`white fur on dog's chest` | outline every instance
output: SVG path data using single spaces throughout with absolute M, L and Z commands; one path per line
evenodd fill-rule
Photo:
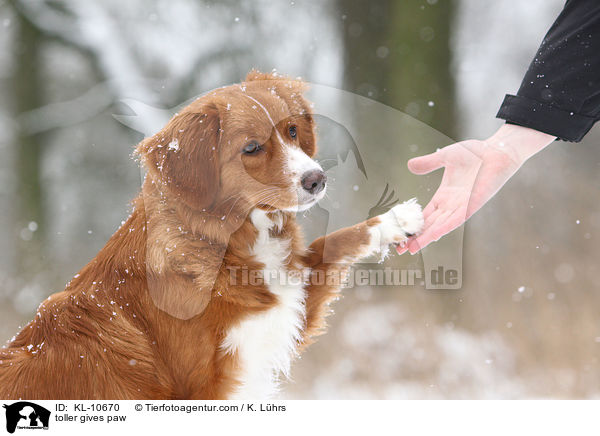
M 256 259 L 265 265 L 264 272 L 264 279 L 270 290 L 278 299 L 278 305 L 260 314 L 250 316 L 229 330 L 222 346 L 225 352 L 235 355 L 239 362 L 239 387 L 230 399 L 264 399 L 272 395 L 277 390 L 278 376 L 280 372 L 287 376 L 292 358 L 296 352 L 296 347 L 301 335 L 305 313 L 305 294 L 303 280 L 296 276 L 291 276 L 283 263 L 290 251 L 290 240 L 270 236 L 269 231 L 273 226 L 281 225 L 270 220 L 264 212 L 257 209 L 251 213 L 251 219 L 258 231 L 258 236 L 252 251 Z

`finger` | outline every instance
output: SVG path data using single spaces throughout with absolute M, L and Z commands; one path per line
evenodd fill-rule
M 423 210 L 423 214 L 426 219 L 429 215 L 430 215 L 437 209 L 436 204 L 437 202 L 435 194 L 434 196 Z
M 427 246 L 431 242 L 433 242 L 433 231 L 428 227 L 425 232 L 417 238 L 416 238 L 408 243 L 407 247 L 411 254 L 415 254 L 416 253 Z
M 396 250 L 399 255 L 403 254 L 404 253 L 408 250 L 408 246 L 406 245 L 402 246 L 398 245 L 397 247 L 396 245 Z
M 417 247 L 410 251 L 413 254 L 420 249 L 419 246 L 414 244 L 414 241 L 421 239 L 428 234 L 430 228 L 436 221 L 438 217 L 442 214 L 448 212 L 443 209 L 435 209 L 431 208 L 434 209 L 429 213 L 424 213 L 424 224 L 423 229 L 421 235 L 415 238 L 411 238 L 406 246 L 407 250 L 410 246 Z M 430 204 L 433 204 L 433 200 Z
M 407 247 L 411 254 L 414 254 L 426 247 L 431 243 L 436 241 L 440 238 L 436 235 L 440 232 L 431 229 L 431 231 L 425 233 L 420 237 L 409 243 Z
M 437 208 L 439 209 L 436 209 L 431 213 L 426 216 L 424 222 L 424 229 L 423 234 L 426 230 L 432 226 L 432 224 L 436 222 L 439 216 L 443 214 L 449 212 L 441 208 Z
M 410 242 L 407 246 L 408 251 L 413 255 L 415 254 L 424 248 L 430 243 L 425 241 L 426 240 L 419 241 L 415 239 L 415 240 Z
M 442 154 L 438 151 L 430 154 L 414 158 L 409 160 L 407 164 L 409 170 L 413 173 L 419 175 L 423 175 L 443 167 Z
M 413 254 L 424 248 L 432 242 L 439 240 L 442 237 L 464 224 L 466 217 L 466 209 L 462 207 L 449 214 L 443 214 L 439 216 L 423 234 L 408 244 L 409 251 Z
M 438 239 L 438 235 L 440 232 L 440 227 L 443 227 L 447 217 L 450 216 L 451 211 L 445 211 L 437 214 L 434 220 L 430 222 L 423 234 L 418 237 L 413 241 L 409 245 L 409 251 L 413 254 L 421 249 L 426 247 L 430 243 Z

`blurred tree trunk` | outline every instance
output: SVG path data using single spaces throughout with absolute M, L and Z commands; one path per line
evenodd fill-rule
M 41 177 L 41 170 L 42 152 L 40 137 L 19 129 L 15 138 L 16 156 L 16 169 L 15 167 L 17 202 L 16 212 L 17 235 L 19 239 L 17 263 L 18 272 L 21 273 L 37 266 L 39 260 L 42 256 L 41 250 L 43 246 L 42 241 L 45 226 Z M 43 93 L 42 78 L 40 73 L 42 33 L 18 12 L 14 15 L 17 20 L 16 49 L 14 62 L 15 70 L 13 77 L 13 95 L 14 113 L 20 114 L 39 107 L 43 104 Z
M 451 54 L 449 44 L 451 22 L 455 3 L 451 0 L 432 2 L 412 0 L 380 0 L 374 1 L 338 0 L 342 16 L 345 57 L 345 88 L 374 99 L 403 111 L 451 137 L 456 135 L 454 108 L 454 84 L 450 69 Z
M 32 134 L 20 126 L 15 137 L 15 174 L 16 184 L 15 219 L 17 244 L 16 263 L 16 276 L 31 280 L 36 274 L 49 270 L 44 264 L 45 252 L 44 240 L 47 230 L 47 226 L 44 203 L 44 190 L 41 172 L 44 153 L 45 133 Z M 95 84 L 106 80 L 96 54 L 89 47 L 81 46 L 77 40 L 66 39 L 62 34 L 49 32 L 39 27 L 22 9 L 17 0 L 13 0 L 8 2 L 13 9 L 16 22 L 15 48 L 13 83 L 13 104 L 14 112 L 17 116 L 43 106 L 47 103 L 45 92 L 45 78 L 41 70 L 43 66 L 42 56 L 45 44 L 55 42 L 79 51 L 88 60 Z
M 344 87 L 348 90 L 381 102 L 399 110 L 423 122 L 450 138 L 455 138 L 457 134 L 454 98 L 454 81 L 451 72 L 450 34 L 455 4 L 454 0 L 378 0 L 374 1 L 338 0 L 338 7 L 342 15 L 345 62 Z M 442 322 L 454 322 L 459 318 L 461 309 L 461 291 L 444 291 L 421 293 L 417 299 L 409 295 L 387 294 L 380 297 L 400 299 L 408 306 L 418 305 L 418 313 L 431 313 Z M 400 168 L 408 174 L 406 167 L 406 159 L 415 155 L 399 148 L 394 161 L 390 161 L 390 168 Z M 390 259 L 394 268 L 415 268 L 408 256 Z M 420 144 L 418 154 L 426 154 L 448 144 Z M 398 143 L 403 143 L 402 138 L 398 138 Z M 410 180 L 404 187 L 411 186 Z

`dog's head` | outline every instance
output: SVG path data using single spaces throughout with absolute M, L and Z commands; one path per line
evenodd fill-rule
M 180 199 L 190 208 L 203 211 L 241 210 L 249 211 L 256 206 L 267 210 L 304 210 L 315 204 L 325 194 L 326 176 L 319 164 L 312 159 L 316 152 L 315 127 L 309 104 L 302 95 L 306 85 L 301 81 L 289 79 L 275 74 L 264 74 L 252 71 L 241 84 L 220 88 L 199 98 L 173 117 L 161 131 L 140 143 L 136 150 L 148 168 L 152 183 L 161 185 L 161 191 Z

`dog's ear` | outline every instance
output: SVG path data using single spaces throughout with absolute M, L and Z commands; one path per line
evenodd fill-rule
M 141 158 L 156 182 L 160 183 L 160 189 L 166 189 L 173 195 L 182 200 L 190 207 L 196 209 L 208 209 L 216 199 L 220 185 L 219 152 L 219 146 L 221 134 L 219 110 L 215 105 L 207 104 L 201 106 L 174 116 L 162 130 L 153 136 L 145 139 L 138 145 L 136 152 Z

